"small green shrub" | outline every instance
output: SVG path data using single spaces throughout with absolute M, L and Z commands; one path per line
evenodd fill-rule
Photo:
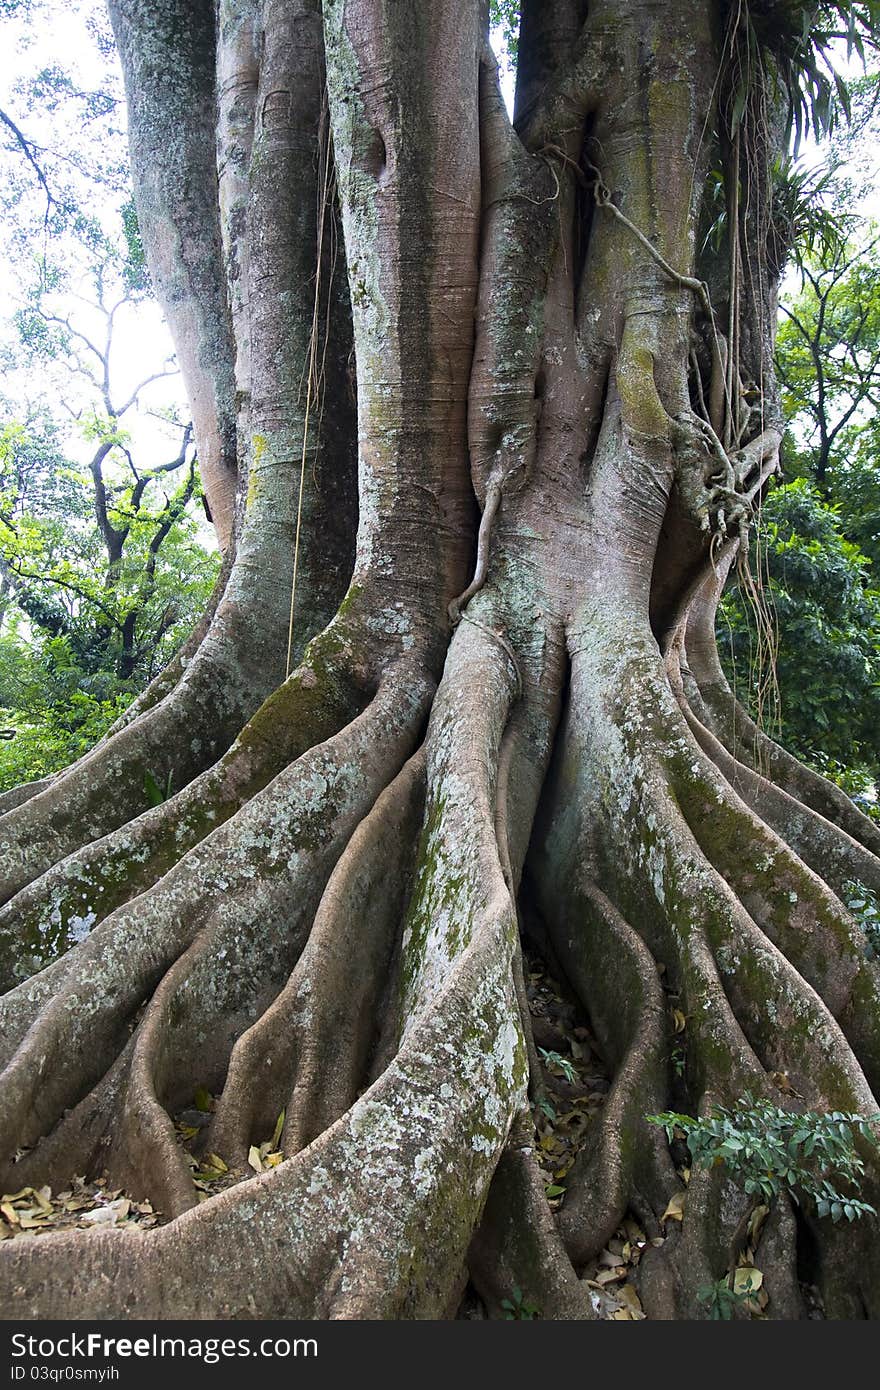
M 784 1190 L 797 1201 L 805 1198 L 813 1202 L 819 1217 L 830 1216 L 833 1222 L 850 1221 L 877 1213 L 872 1206 L 854 1196 L 864 1172 L 864 1163 L 855 1144 L 858 1137 L 876 1147 L 879 1143 L 873 1127 L 880 1115 L 866 1116 L 840 1112 L 799 1114 L 776 1107 L 767 1100 L 746 1094 L 731 1108 L 717 1106 L 702 1119 L 670 1112 L 645 1117 L 652 1123 L 663 1126 L 669 1139 L 684 1137 L 694 1164 L 706 1168 L 720 1164 L 741 1181 L 746 1193 L 769 1206 Z
M 711 1320 L 732 1320 L 737 1307 L 748 1303 L 757 1290 L 752 1283 L 747 1270 L 741 1271 L 747 1277 L 741 1288 L 731 1288 L 729 1275 L 698 1290 L 697 1297 L 700 1303 L 707 1311 Z
M 515 1286 L 512 1291 L 511 1298 L 502 1300 L 501 1307 L 504 1311 L 505 1320 L 532 1320 L 539 1317 L 539 1310 L 525 1299 L 522 1290 Z
M 555 1051 L 550 1051 L 539 1047 L 538 1051 L 544 1064 L 551 1073 L 561 1077 L 571 1084 L 576 1084 L 578 1079 L 576 1071 L 571 1061 Z
M 867 957 L 871 959 L 880 956 L 880 900 L 876 894 L 858 881 L 849 881 L 844 884 L 845 904 L 864 932 L 868 942 Z

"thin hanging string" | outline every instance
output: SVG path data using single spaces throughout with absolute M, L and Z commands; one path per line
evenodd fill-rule
M 319 203 L 316 255 L 315 289 L 308 358 L 305 408 L 296 522 L 285 678 L 289 677 L 291 670 L 294 629 L 295 603 L 302 521 L 302 512 L 310 416 L 315 383 L 318 347 L 318 324 L 320 308 L 321 273 L 326 212 L 329 203 L 332 165 L 328 147 L 324 147 L 324 180 Z

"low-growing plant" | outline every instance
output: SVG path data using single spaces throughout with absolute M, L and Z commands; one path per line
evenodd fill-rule
M 546 1067 L 552 1072 L 563 1077 L 570 1084 L 577 1084 L 577 1074 L 571 1061 L 555 1051 L 551 1051 L 539 1048 L 539 1053 Z
M 520 1287 L 514 1286 L 510 1298 L 502 1299 L 501 1307 L 504 1311 L 505 1320 L 533 1320 L 539 1317 L 539 1311 L 537 1307 L 526 1300 Z
M 854 1195 L 866 1168 L 857 1147 L 857 1137 L 876 1147 L 879 1142 L 874 1128 L 880 1115 L 865 1116 L 837 1111 L 794 1113 L 747 1093 L 730 1108 L 715 1105 L 709 1115 L 699 1119 L 672 1112 L 645 1117 L 652 1123 L 663 1126 L 669 1139 L 684 1138 L 694 1164 L 706 1168 L 721 1164 L 742 1183 L 745 1193 L 769 1206 L 784 1190 L 796 1201 L 811 1200 L 819 1217 L 829 1216 L 834 1223 L 876 1214 L 875 1208 Z
M 849 881 L 844 884 L 845 900 L 846 905 L 865 934 L 868 944 L 866 955 L 869 960 L 880 956 L 880 899 L 876 893 L 858 881 Z
M 698 1300 L 708 1313 L 711 1320 L 732 1320 L 738 1307 L 748 1304 L 756 1290 L 748 1276 L 748 1271 L 742 1270 L 747 1277 L 741 1287 L 731 1287 L 728 1275 L 713 1283 L 702 1287 L 697 1292 Z

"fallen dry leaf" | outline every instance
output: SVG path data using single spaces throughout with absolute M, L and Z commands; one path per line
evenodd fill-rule
M 739 1294 L 756 1293 L 761 1289 L 763 1282 L 763 1272 L 751 1266 L 741 1266 L 734 1272 L 734 1291 Z
M 637 1314 L 644 1316 L 643 1310 L 640 1299 L 636 1290 L 631 1284 L 625 1284 L 615 1292 L 615 1296 L 627 1309 L 633 1316 Z
M 686 1199 L 687 1195 L 685 1190 L 674 1194 L 670 1199 L 666 1209 L 660 1219 L 663 1224 L 670 1220 L 683 1221 Z

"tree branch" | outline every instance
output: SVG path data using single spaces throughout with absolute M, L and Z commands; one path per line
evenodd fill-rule
M 38 180 L 44 191 L 47 200 L 47 204 L 44 219 L 44 226 L 48 221 L 49 213 L 53 206 L 58 206 L 57 201 L 52 193 L 45 175 L 33 152 L 34 147 L 32 142 L 28 140 L 18 126 L 4 110 L 0 109 L 0 120 L 9 129 L 34 171 Z

